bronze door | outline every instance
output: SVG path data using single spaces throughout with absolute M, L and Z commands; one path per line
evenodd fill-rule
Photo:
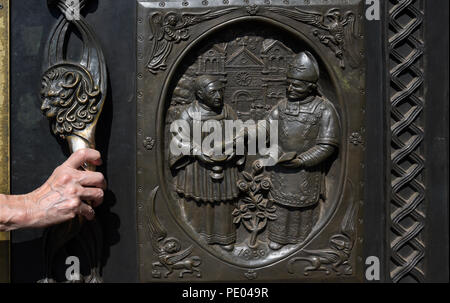
M 373 7 L 362 0 L 248 0 L 130 1 L 98 0 L 80 1 L 80 19 L 66 15 L 63 0 L 50 4 L 16 0 L 11 5 L 11 193 L 27 193 L 42 184 L 51 171 L 73 151 L 84 146 L 97 147 L 105 161 L 99 169 L 109 181 L 104 203 L 97 211 L 96 223 L 83 229 L 81 236 L 58 242 L 50 230 L 13 231 L 11 242 L 11 281 L 64 281 L 67 256 L 79 256 L 83 281 L 202 282 L 255 281 L 259 282 L 292 281 L 365 282 L 366 258 L 376 256 L 381 263 L 381 282 L 443 281 L 449 278 L 439 269 L 448 263 L 448 159 L 448 131 L 444 125 L 448 118 L 448 72 L 439 67 L 446 50 L 440 22 L 449 18 L 441 7 L 449 7 L 445 1 L 380 1 L 379 21 L 367 17 Z M 178 154 L 172 149 L 174 142 L 183 143 L 176 128 L 187 125 L 190 131 L 211 121 L 224 128 L 227 123 L 240 121 L 255 130 L 245 132 L 244 153 L 215 156 L 189 143 L 189 152 Z M 41 90 L 41 83 L 50 86 L 61 80 L 55 74 L 77 74 L 92 103 L 70 103 L 70 110 L 56 109 L 61 120 L 45 119 L 40 108 L 50 92 Z M 258 142 L 263 135 L 256 131 L 260 122 L 277 121 L 277 156 L 273 163 L 261 161 L 262 145 L 253 150 L 250 142 Z M 203 130 L 199 138 L 205 140 L 208 134 Z M 214 140 L 225 146 L 227 139 Z

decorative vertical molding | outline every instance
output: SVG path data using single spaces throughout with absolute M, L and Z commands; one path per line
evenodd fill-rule
M 389 84 L 388 92 L 390 104 L 390 130 L 391 140 L 390 161 L 391 169 L 390 198 L 388 211 L 390 216 L 388 222 L 389 226 L 390 260 L 389 267 L 390 277 L 393 282 L 423 282 L 425 277 L 424 263 L 426 240 L 424 236 L 425 218 L 425 194 L 424 173 L 425 163 L 423 147 L 424 137 L 424 121 L 423 113 L 425 101 L 424 76 L 424 0 L 387 0 L 388 16 L 387 40 L 388 54 Z
M 1 0 L 0 3 L 0 193 L 8 194 L 10 189 L 10 135 L 9 128 L 10 124 L 9 105 L 9 11 L 10 9 L 9 0 Z M 0 233 L 0 283 L 5 282 L 9 282 L 10 278 L 9 270 L 10 258 L 10 252 L 9 243 L 10 237 L 9 233 Z

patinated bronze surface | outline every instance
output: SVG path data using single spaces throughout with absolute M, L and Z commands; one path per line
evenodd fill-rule
M 96 130 L 96 147 L 102 154 L 103 164 L 99 169 L 109 181 L 104 202 L 95 214 L 103 228 L 103 279 L 108 282 L 273 281 L 325 281 L 362 280 L 362 268 L 368 256 L 380 257 L 380 282 L 448 282 L 448 162 L 448 78 L 447 59 L 448 0 L 331 1 L 302 0 L 298 1 L 235 0 L 181 1 L 93 0 L 81 12 L 98 37 L 108 64 L 108 94 Z M 209 244 L 193 221 L 183 217 L 182 196 L 175 188 L 175 179 L 183 171 L 170 168 L 168 142 L 172 135 L 168 127 L 195 98 L 190 82 L 204 73 L 203 62 L 208 69 L 208 74 L 222 78 L 224 101 L 242 120 L 265 119 L 273 107 L 286 97 L 285 69 L 265 74 L 265 58 L 289 58 L 309 50 L 319 64 L 319 84 L 324 96 L 335 107 L 340 125 L 340 140 L 332 155 L 323 162 L 326 197 L 317 204 L 323 213 L 303 243 L 285 245 L 277 250 L 269 249 L 268 234 L 271 224 L 279 224 L 279 205 L 268 200 L 275 189 L 269 170 L 254 162 L 259 158 L 246 154 L 244 164 L 237 167 L 239 193 L 231 214 L 236 234 L 233 251 L 227 251 L 217 244 Z M 42 75 L 50 66 L 42 67 L 42 59 L 47 57 L 46 43 L 61 12 L 47 1 L 3 0 L 0 4 L 0 16 L 11 11 L 11 78 L 10 137 L 8 133 L 8 106 L 1 106 L 0 135 L 3 139 L 3 157 L 11 149 L 10 158 L 2 157 L 3 172 L 10 172 L 11 194 L 24 194 L 40 186 L 56 165 L 63 162 L 70 153 L 66 140 L 56 141 L 50 124 L 41 112 L 40 89 Z M 11 232 L 11 281 L 34 283 L 43 277 L 42 249 L 45 245 L 41 230 L 28 229 Z M 64 281 L 66 255 L 81 256 L 81 267 L 88 264 L 79 242 L 69 241 L 52 261 L 53 280 Z M 81 35 L 69 25 L 66 62 L 75 64 L 82 50 Z M 232 66 L 226 61 L 242 46 L 256 56 L 257 68 L 248 65 Z M 265 57 L 263 43 L 266 39 L 280 42 L 288 48 L 279 57 L 272 48 L 269 57 Z M 265 189 L 255 203 L 266 209 L 264 216 L 255 209 L 250 188 L 254 185 Z M 1 69 L 6 76 L 8 54 L 0 52 Z M 221 70 L 212 70 L 213 59 L 220 63 Z M 376 2 L 381 10 L 377 19 Z M 344 274 L 337 275 L 332 265 Z M 83 275 L 89 275 L 89 271 L 82 268 Z M 236 40 L 247 36 L 250 41 Z M 9 85 L 3 85 L 4 95 Z
M 40 94 L 42 102 L 41 111 L 50 121 L 53 134 L 62 139 L 66 139 L 71 152 L 86 148 L 95 148 L 95 130 L 106 98 L 107 86 L 107 78 L 106 65 L 102 50 L 93 29 L 79 13 L 90 0 L 79 0 L 79 6 L 70 6 L 66 0 L 49 1 L 49 5 L 57 7 L 61 14 L 49 37 L 43 67 L 42 84 Z M 97 220 L 89 222 L 78 217 L 68 222 L 48 228 L 45 233 L 44 250 L 44 276 L 41 282 L 54 282 L 58 280 L 54 273 L 54 262 L 60 252 L 66 250 L 71 243 L 80 249 L 85 257 L 79 262 L 88 264 L 89 274 L 80 277 L 80 282 L 98 283 L 102 282 L 101 273 L 102 245 L 102 229 Z M 81 34 L 82 50 L 80 58 L 76 61 L 67 59 L 67 46 L 69 35 Z M 82 168 L 88 170 L 95 170 L 94 166 L 85 163 Z
M 364 126 L 364 87 L 362 1 L 295 1 L 286 1 L 187 1 L 182 3 L 137 1 L 137 143 L 137 192 L 140 276 L 142 281 L 224 281 L 257 280 L 264 281 L 303 280 L 354 281 L 362 279 L 361 259 L 362 225 Z M 170 126 L 180 118 L 193 128 L 193 116 L 200 111 L 204 120 L 261 120 L 278 122 L 279 157 L 275 165 L 265 166 L 258 155 L 250 154 L 215 157 L 203 152 L 193 155 L 176 155 L 171 152 L 170 145 L 174 136 Z

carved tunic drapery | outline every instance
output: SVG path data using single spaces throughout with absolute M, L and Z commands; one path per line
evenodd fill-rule
M 231 245 L 236 239 L 236 230 L 233 223 L 232 214 L 239 192 L 237 187 L 238 173 L 236 157 L 227 156 L 225 162 L 219 163 L 213 160 L 209 163 L 201 160 L 204 156 L 211 160 L 206 154 L 196 155 L 190 150 L 188 155 L 181 154 L 176 156 L 172 153 L 169 154 L 169 164 L 175 176 L 174 181 L 174 189 L 181 197 L 181 207 L 188 221 L 199 235 L 209 244 Z M 194 121 L 201 124 L 206 121 L 215 121 L 221 129 L 225 129 L 224 124 L 225 120 L 233 120 L 238 119 L 233 109 L 226 104 L 219 113 L 207 108 L 198 101 L 195 101 L 180 113 L 179 119 L 187 122 L 190 128 L 188 134 L 181 134 L 189 143 L 190 135 L 194 130 Z M 195 147 L 193 142 L 191 149 L 202 147 Z M 201 139 L 203 143 L 204 137 L 202 133 Z
M 171 153 L 169 156 L 169 163 L 176 176 L 174 186 L 176 191 L 185 198 L 205 203 L 214 203 L 222 201 L 229 201 L 237 198 L 239 191 L 236 185 L 238 178 L 238 170 L 236 166 L 236 158 L 232 158 L 223 164 L 223 177 L 219 180 L 213 180 L 211 176 L 214 165 L 205 163 L 192 154 L 175 156 Z M 194 101 L 186 110 L 182 112 L 179 118 L 189 123 L 192 134 L 193 127 L 193 123 L 196 113 L 201 113 L 201 121 L 213 120 L 218 121 L 224 130 L 224 120 L 235 120 L 237 117 L 232 108 L 225 105 L 220 115 L 214 112 L 203 108 L 199 105 L 198 101 Z
M 279 133 L 279 145 L 281 153 L 296 152 L 303 161 L 305 166 L 301 168 L 281 169 L 277 165 L 272 171 L 272 181 L 274 185 L 272 192 L 274 198 L 278 204 L 297 208 L 315 205 L 319 199 L 319 195 L 324 195 L 324 169 L 317 167 L 333 153 L 339 144 L 340 134 L 338 117 L 333 105 L 328 100 L 316 96 L 305 103 L 282 101 L 272 110 L 269 116 L 269 120 L 278 121 Z

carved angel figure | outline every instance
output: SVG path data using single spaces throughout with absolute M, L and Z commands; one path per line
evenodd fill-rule
M 296 8 L 294 10 L 275 7 L 270 7 L 269 10 L 279 14 L 284 15 L 292 19 L 314 26 L 319 29 L 314 30 L 313 34 L 319 38 L 320 42 L 328 47 L 334 52 L 335 56 L 339 59 L 341 67 L 345 69 L 344 58 L 344 54 L 347 54 L 350 60 L 350 66 L 356 66 L 359 55 L 359 50 L 353 48 L 352 38 L 357 37 L 358 31 L 356 27 L 355 15 L 352 11 L 348 11 L 342 14 L 339 8 L 335 8 L 329 9 L 326 13 L 306 11 Z
M 228 13 L 237 9 L 238 8 L 229 8 L 217 11 L 213 11 L 209 10 L 204 12 L 196 13 L 184 13 L 180 14 L 173 12 L 169 12 L 165 14 L 159 12 L 153 13 L 150 17 L 151 37 L 150 35 L 149 40 L 154 40 L 153 46 L 151 52 L 150 59 L 147 66 L 150 72 L 155 73 L 159 70 L 165 70 L 167 67 L 166 61 L 172 49 L 174 43 L 187 40 L 190 36 L 189 31 L 189 27 L 204 21 L 212 19 Z

